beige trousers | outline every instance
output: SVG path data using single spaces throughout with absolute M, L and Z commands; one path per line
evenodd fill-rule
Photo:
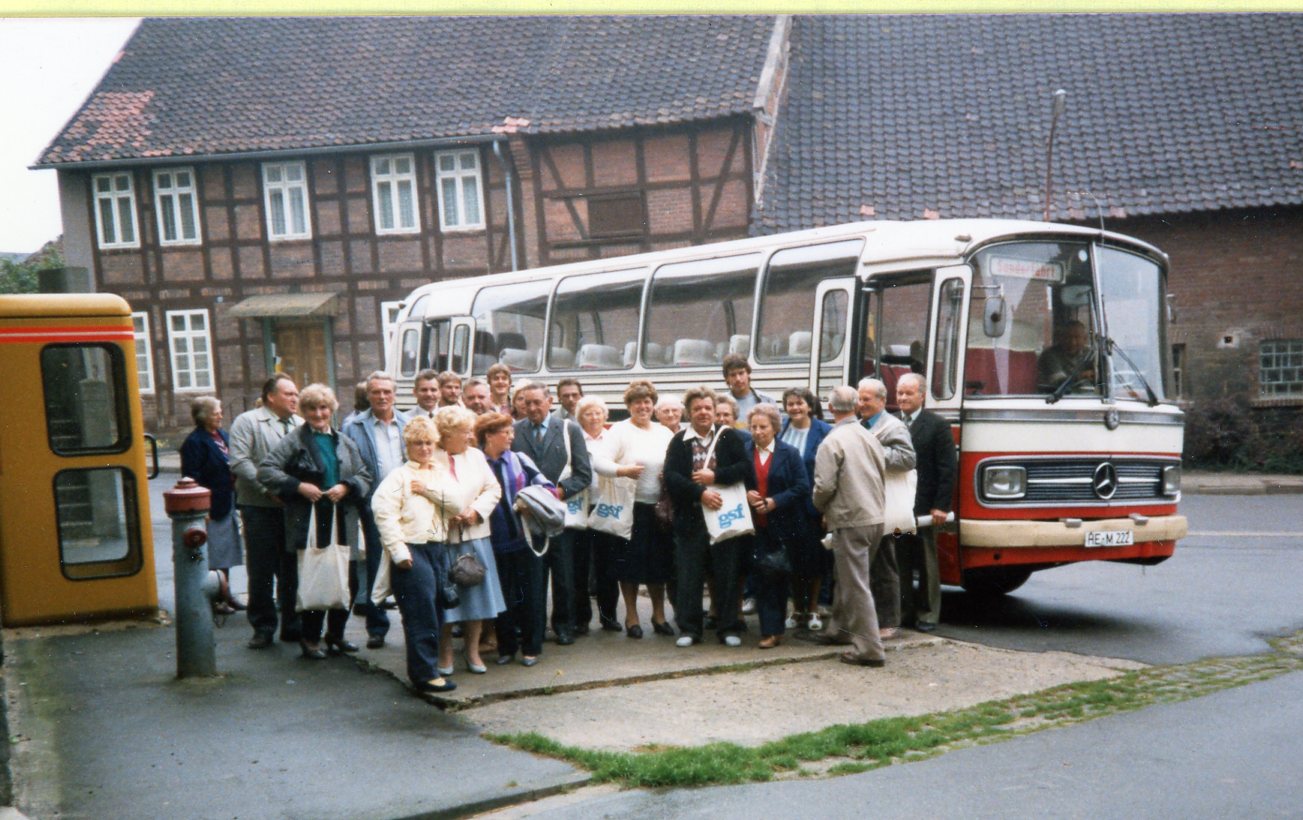
M 883 526 L 879 524 L 865 527 L 833 528 L 834 567 L 836 582 L 832 615 L 824 633 L 835 642 L 851 644 L 855 658 L 880 660 L 885 658 L 874 602 L 869 583 L 870 565 L 882 539 Z

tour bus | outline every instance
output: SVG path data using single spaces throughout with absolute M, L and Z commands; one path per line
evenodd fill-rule
M 142 420 L 132 317 L 128 304 L 118 296 L 103 294 L 53 295 L 0 295 L 0 380 L 7 400 L 0 405 L 0 613 L 5 627 L 76 622 L 126 615 L 155 613 L 158 607 Z
M 894 410 L 896 379 L 911 370 L 928 378 L 927 407 L 949 420 L 960 452 L 953 523 L 938 534 L 941 579 L 976 592 L 1000 594 L 1022 585 L 1032 571 L 1084 560 L 1155 564 L 1170 557 L 1187 524 L 1178 513 L 1184 416 L 1167 394 L 1171 381 L 1166 342 L 1166 255 L 1142 241 L 1089 227 L 1000 220 L 931 220 L 912 222 L 867 222 L 428 284 L 404 299 L 387 355 L 400 399 L 411 403 L 413 376 L 425 367 L 478 377 L 500 361 L 520 379 L 580 378 L 586 394 L 602 395 L 615 411 L 630 379 L 647 378 L 669 396 L 701 383 L 723 389 L 721 361 L 730 352 L 748 357 L 754 388 L 777 397 L 788 387 L 805 386 L 823 399 L 834 386 L 873 376 L 884 380 Z M 1085 333 L 1072 373 L 1048 375 L 1047 359 L 1066 359 L 1055 343 L 1073 327 Z

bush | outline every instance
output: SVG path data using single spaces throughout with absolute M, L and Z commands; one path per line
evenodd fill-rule
M 1300 428 L 1298 411 L 1292 408 L 1254 409 L 1245 397 L 1223 397 L 1198 401 L 1186 410 L 1184 462 L 1187 466 L 1212 470 L 1257 471 L 1277 473 L 1303 474 L 1303 432 Z

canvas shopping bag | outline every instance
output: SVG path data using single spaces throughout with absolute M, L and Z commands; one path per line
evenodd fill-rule
M 728 539 L 754 533 L 754 527 L 743 481 L 728 485 L 711 487 L 723 498 L 723 505 L 717 510 L 711 510 L 702 505 L 702 511 L 712 545 Z M 709 464 L 717 443 L 724 431 L 720 429 L 716 434 L 708 450 L 705 463 Z
M 348 570 L 350 547 L 345 543 L 336 543 L 335 508 L 331 503 L 330 537 L 327 544 L 320 544 L 316 507 L 315 503 L 310 505 L 309 526 L 307 545 L 298 555 L 298 586 L 295 611 L 339 609 L 347 609 L 349 605 Z
M 636 481 L 628 478 L 600 477 L 598 485 L 598 494 L 596 503 L 588 517 L 588 528 L 610 534 L 626 540 L 630 538 L 633 525 Z

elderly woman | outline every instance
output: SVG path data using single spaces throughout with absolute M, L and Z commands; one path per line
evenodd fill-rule
M 746 493 L 756 527 L 755 556 L 758 613 L 762 637 L 758 645 L 763 649 L 773 648 L 780 643 L 785 630 L 786 603 L 789 579 L 786 575 L 764 571 L 763 555 L 781 551 L 789 554 L 799 548 L 819 549 L 815 528 L 805 512 L 811 495 L 811 485 L 798 449 L 776 438 L 781 421 L 777 408 L 769 404 L 758 404 L 747 415 L 752 438 L 745 446 L 756 477 L 756 488 Z
M 683 404 L 678 398 L 667 396 L 659 399 L 654 408 L 654 414 L 657 421 L 669 430 L 672 436 L 680 431 L 683 412 Z
M 180 448 L 182 475 L 191 478 L 211 492 L 211 505 L 206 524 L 208 536 L 208 567 L 218 573 L 220 581 L 220 595 L 213 605 L 214 612 L 223 616 L 247 608 L 231 594 L 229 583 L 229 568 L 242 564 L 242 549 L 234 509 L 234 477 L 229 468 L 229 436 L 222 427 L 223 415 L 221 402 L 214 397 L 200 396 L 191 402 L 191 414 L 196 427 L 187 437 Z
M 451 691 L 456 685 L 438 673 L 441 611 L 436 598 L 445 576 L 444 559 L 447 517 L 461 513 L 458 489 L 437 473 L 433 458 L 440 438 L 434 423 L 425 416 L 411 419 L 403 430 L 408 460 L 388 474 L 372 496 L 372 511 L 388 559 L 382 566 L 376 594 L 383 594 L 384 578 L 388 578 L 400 610 L 406 646 L 406 663 L 409 680 L 420 694 Z
M 488 671 L 480 656 L 480 639 L 484 623 L 493 620 L 506 609 L 491 541 L 489 518 L 499 501 L 502 491 L 482 452 L 470 446 L 477 417 L 473 412 L 458 405 L 439 408 L 434 419 L 439 435 L 439 444 L 433 457 L 440 480 L 445 482 L 460 511 L 447 517 L 447 539 L 446 566 L 450 568 L 460 555 L 471 554 L 486 569 L 483 582 L 471 587 L 459 587 L 459 604 L 445 610 L 440 645 L 439 674 L 450 675 L 454 670 L 452 635 L 452 625 L 460 622 L 464 639 L 466 668 L 476 675 Z
M 736 618 L 742 549 L 750 549 L 750 539 L 744 535 L 711 544 L 702 509 L 719 510 L 724 503 L 719 488 L 741 482 L 749 489 L 754 489 L 754 474 L 737 430 L 715 424 L 715 392 L 703 386 L 686 391 L 683 401 L 691 424 L 671 439 L 665 455 L 664 478 L 674 505 L 674 520 L 676 592 L 675 613 L 681 634 L 676 644 L 685 648 L 701 641 L 703 632 L 702 586 L 705 575 L 712 575 L 719 595 L 717 634 L 721 642 L 730 647 L 740 647 L 743 624 Z
M 278 443 L 259 466 L 257 477 L 270 493 L 280 498 L 284 504 L 285 528 L 289 549 L 305 550 L 309 541 L 309 524 L 315 509 L 318 544 L 338 543 L 333 536 L 342 531 L 344 541 L 357 548 L 358 506 L 367 495 L 372 478 L 355 443 L 332 429 L 330 418 L 339 405 L 332 390 L 324 384 L 311 384 L 299 393 L 299 411 L 306 422 Z M 306 659 L 323 660 L 327 653 L 320 646 L 323 622 L 326 626 L 325 643 L 330 654 L 357 652 L 359 648 L 344 638 L 344 631 L 350 608 L 302 611 L 301 651 Z M 350 600 L 356 596 L 356 570 L 350 567 Z
M 673 436 L 667 427 L 653 420 L 653 410 L 659 397 L 651 381 L 635 379 L 622 395 L 630 417 L 610 427 L 604 454 L 608 461 L 606 465 L 598 464 L 598 471 L 615 469 L 614 475 L 636 479 L 633 525 L 629 540 L 616 545 L 615 571 L 625 603 L 625 624 L 628 637 L 636 639 L 643 636 L 637 605 L 639 585 L 646 585 L 652 606 L 652 629 L 658 634 L 671 636 L 675 633 L 665 617 L 665 589 L 673 574 L 673 545 L 670 537 L 660 531 L 655 518 L 655 507 L 662 490 L 662 474 L 667 448 Z
M 495 363 L 489 367 L 485 377 L 490 389 L 489 406 L 492 411 L 512 415 L 512 399 L 511 394 L 512 376 L 510 368 L 506 365 L 501 363 Z
M 541 653 L 546 625 L 546 577 L 543 559 L 530 548 L 522 521 L 515 508 L 516 497 L 520 490 L 532 484 L 555 489 L 529 457 L 511 449 L 514 433 L 513 419 L 507 414 L 490 412 L 479 417 L 475 426 L 476 438 L 499 488 L 499 497 L 490 515 L 491 539 L 506 609 L 498 617 L 496 627 L 498 639 L 498 665 L 512 663 L 517 652 L 522 652 L 521 664 L 525 666 L 535 666 Z
M 822 404 L 807 388 L 790 388 L 783 393 L 782 399 L 787 418 L 780 430 L 779 439 L 799 450 L 807 476 L 807 494 L 803 501 L 810 526 L 817 529 L 820 525 L 821 517 L 815 509 L 809 491 L 813 483 L 815 456 L 819 446 L 833 427 L 815 416 Z M 791 589 L 794 613 L 785 626 L 789 628 L 805 626 L 814 631 L 821 630 L 822 624 L 817 613 L 822 579 L 831 572 L 831 552 L 822 548 L 817 539 L 808 539 L 789 545 L 789 558 L 792 565 Z
M 608 533 L 592 529 L 575 530 L 575 624 L 578 635 L 587 633 L 592 614 L 588 582 L 590 565 L 596 588 L 592 591 L 597 599 L 600 626 L 603 630 L 619 632 L 621 628 L 615 612 L 619 596 L 619 588 L 614 569 L 615 552 L 619 549 L 621 539 Z M 600 477 L 638 477 L 634 467 L 616 465 L 606 454 L 610 434 L 605 425 L 609 415 L 606 402 L 599 397 L 590 395 L 579 399 L 575 407 L 575 417 L 582 429 L 593 469 L 592 482 L 589 489 L 589 513 L 597 505 L 601 488 Z

